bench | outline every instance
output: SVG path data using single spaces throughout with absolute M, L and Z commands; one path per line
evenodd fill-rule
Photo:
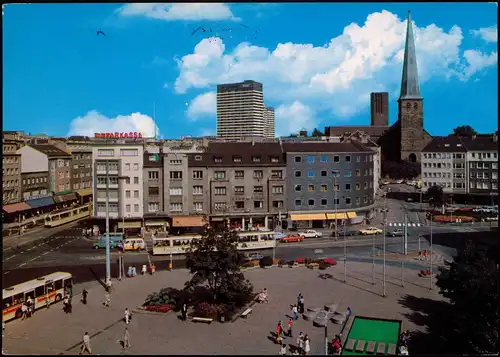
M 251 308 L 247 308 L 241 315 L 242 318 L 246 318 L 251 312 L 252 314 L 252 310 Z
M 357 340 L 353 339 L 349 339 L 346 344 L 345 347 L 346 350 L 348 351 L 352 351 L 354 349 L 355 341 Z
M 385 343 L 381 342 L 379 344 L 378 342 L 377 350 L 377 354 L 379 354 L 384 355 L 385 353 Z
M 212 318 L 193 317 L 192 320 L 194 322 L 202 322 L 210 324 L 213 320 Z
M 388 348 L 387 354 L 392 356 L 396 355 L 396 344 L 390 344 L 389 343 Z
M 356 348 L 356 352 L 364 352 L 365 345 L 365 341 L 363 340 L 358 340 Z
M 374 353 L 375 351 L 376 342 L 374 341 L 369 341 L 367 345 L 366 352 L 369 353 Z

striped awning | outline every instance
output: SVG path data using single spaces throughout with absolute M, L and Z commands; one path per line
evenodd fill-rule
M 350 219 L 356 218 L 357 216 L 356 212 L 347 212 L 347 217 Z
M 27 203 L 23 202 L 18 202 L 20 203 L 17 203 L 5 205 L 2 208 L 4 212 L 9 213 L 21 212 L 22 211 L 30 210 L 31 208 Z
M 142 221 L 124 221 L 126 222 L 121 221 L 123 222 L 118 222 L 118 228 L 141 228 L 142 226 Z
M 207 222 L 204 216 L 176 216 L 172 217 L 172 226 L 175 227 L 200 227 L 204 226 Z
M 88 196 L 93 194 L 93 189 L 91 188 L 84 188 L 86 189 L 81 189 L 76 191 L 77 194 L 81 197 Z
M 328 213 L 326 214 L 328 219 L 331 220 L 335 220 L 346 219 L 347 217 L 346 213 L 342 212 L 343 213 Z
M 320 220 L 324 220 L 326 219 L 326 215 L 323 213 L 318 213 L 314 214 L 291 214 L 290 217 L 292 221 L 309 221 Z

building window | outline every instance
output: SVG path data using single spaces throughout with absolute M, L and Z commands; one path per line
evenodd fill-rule
M 253 192 L 256 193 L 261 193 L 259 194 L 263 193 L 263 186 L 254 186 Z
M 367 203 L 368 201 L 367 196 L 363 196 L 363 203 Z
M 321 192 L 327 192 L 328 190 L 328 186 L 326 184 L 322 184 L 320 190 L 321 188 Z
M 149 196 L 154 196 L 159 195 L 159 187 L 148 187 L 148 192 Z
M 360 161 L 361 158 L 358 154 L 356 157 L 356 162 L 360 162 L 361 160 Z M 367 160 L 367 156 L 365 156 L 365 163 Z
M 327 199 L 323 198 L 322 200 L 321 198 L 321 205 L 323 206 L 327 206 Z
M 134 211 L 135 213 L 139 212 L 139 204 L 134 204 Z
M 320 162 L 322 163 L 326 163 L 328 162 L 327 157 L 326 155 L 322 155 L 320 158 Z
M 335 184 L 333 187 L 334 191 L 337 191 L 337 193 L 340 189 L 340 185 L 339 184 Z
M 253 163 L 257 163 L 261 162 L 261 157 L 259 156 L 252 156 L 252 161 Z
M 351 205 L 351 198 L 347 197 L 345 199 L 345 204 L 347 205 Z
M 243 179 L 244 177 L 244 171 L 242 170 L 236 170 L 235 173 L 235 178 L 238 179 Z
M 213 161 L 214 159 L 214 163 L 222 163 L 223 159 L 223 157 L 221 156 L 214 156 Z
M 235 186 L 235 194 L 238 195 L 243 195 L 244 193 L 244 186 Z
M 283 208 L 284 206 L 284 201 L 280 200 L 276 201 L 272 201 L 272 206 L 275 208 Z
M 244 201 L 236 201 L 235 204 L 235 208 L 238 209 L 244 209 Z
M 97 155 L 97 156 L 101 156 L 110 157 L 114 156 L 114 150 L 112 149 L 99 149 Z
M 131 191 L 130 190 L 126 190 L 125 193 L 125 197 L 127 198 L 131 198 Z
M 121 149 L 120 152 L 120 156 L 138 156 L 138 149 Z
M 364 182 L 364 189 L 367 189 L 368 187 L 368 182 Z
M 295 191 L 298 192 L 302 191 L 302 185 L 298 184 L 296 185 L 295 186 Z
M 242 157 L 240 156 L 233 156 L 233 162 L 236 163 L 241 163 L 242 161 Z
M 134 190 L 134 198 L 139 198 L 139 191 L 138 190 Z
M 309 184 L 308 187 L 308 192 L 313 192 L 315 191 L 315 187 L 314 184 Z
M 226 187 L 215 187 L 214 190 L 214 194 L 217 196 L 222 196 L 226 195 Z
M 295 177 L 301 177 L 302 175 L 302 171 L 298 170 L 296 171 L 295 172 Z
M 193 195 L 202 195 L 203 193 L 203 186 L 197 185 L 198 186 L 193 186 Z
M 351 156 L 350 155 L 346 155 L 345 157 L 345 161 L 347 162 L 351 162 Z
M 324 177 L 328 176 L 327 175 L 327 171 L 326 170 L 322 170 L 321 172 L 321 176 Z
M 261 170 L 254 170 L 253 174 L 253 178 L 256 179 L 262 179 L 263 177 L 263 171 Z
M 340 177 L 340 170 L 333 170 L 332 172 L 332 176 L 337 178 Z
M 170 164 L 173 165 L 178 165 L 182 164 L 182 159 L 173 159 L 175 160 L 170 160 Z
M 203 179 L 203 171 L 193 171 L 193 179 Z
M 139 184 L 139 177 L 135 176 L 134 179 L 134 184 Z
M 171 187 L 169 190 L 169 195 L 172 196 L 182 196 L 183 192 L 182 188 L 178 187 Z
M 311 155 L 307 156 L 307 162 L 310 163 L 314 163 L 315 161 L 315 157 Z
M 308 177 L 312 178 L 315 177 L 315 172 L 311 170 L 309 171 L 308 172 Z
M 298 200 L 295 200 L 295 205 L 296 207 L 300 207 L 302 205 L 302 201 L 300 199 L 296 199 Z
M 361 186 L 359 182 L 356 182 L 356 187 L 355 185 L 356 189 L 356 190 L 360 190 L 360 188 Z
M 296 163 L 301 163 L 302 161 L 302 157 L 300 156 L 295 156 L 294 160 L 295 160 Z
M 340 161 L 340 157 L 338 156 L 334 156 L 333 161 L 335 162 L 339 162 Z
M 346 185 L 345 183 L 345 190 L 347 191 L 351 191 L 351 184 L 347 183 Z
M 182 180 L 182 171 L 170 171 L 170 180 Z
M 159 178 L 159 172 L 155 171 L 149 171 L 148 174 L 149 180 L 158 180 Z
M 254 201 L 254 208 L 259 209 L 263 208 L 263 201 Z
M 284 190 L 284 187 L 282 186 L 272 186 L 272 193 L 275 194 L 283 194 Z
M 200 155 L 195 155 L 195 161 L 201 161 L 202 160 L 202 156 Z
M 315 203 L 314 199 L 309 199 L 308 202 L 308 206 L 310 206 L 311 207 L 315 205 Z
M 196 211 L 202 211 L 203 209 L 203 203 L 201 202 L 195 202 L 193 205 L 193 210 Z
M 131 211 L 131 206 L 132 205 L 128 204 L 126 206 L 126 212 L 130 213 Z
M 134 163 L 133 165 L 134 171 L 138 171 L 139 169 L 139 164 L 138 163 Z
M 171 211 L 176 212 L 182 211 L 183 209 L 182 203 L 171 203 L 170 208 Z
M 130 177 L 126 177 L 125 179 L 125 183 L 128 184 L 130 184 Z
M 271 178 L 283 179 L 283 175 L 282 170 L 272 170 L 271 173 Z
M 491 188 L 496 190 L 498 187 L 497 183 L 496 182 L 492 182 L 491 185 L 492 187 Z
M 155 202 L 151 202 L 149 203 L 148 204 L 148 212 L 158 212 L 159 210 L 159 203 Z
M 351 170 L 345 170 L 344 178 L 345 177 L 351 177 Z
M 360 203 L 360 197 L 356 197 L 356 205 L 358 205 L 359 207 Z
M 496 162 L 492 162 L 491 164 L 491 168 L 493 169 L 497 169 L 498 167 Z
M 278 163 L 279 161 L 279 157 L 275 156 L 270 156 L 270 159 L 271 163 Z

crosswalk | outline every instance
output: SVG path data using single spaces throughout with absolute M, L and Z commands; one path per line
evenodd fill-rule
M 388 223 L 388 226 L 391 227 L 405 227 L 405 223 Z M 424 225 L 420 223 L 407 223 L 407 227 L 419 227 Z

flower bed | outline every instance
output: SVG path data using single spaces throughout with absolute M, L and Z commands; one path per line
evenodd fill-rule
M 305 258 L 297 258 L 296 261 L 297 264 L 305 264 Z
M 167 313 L 168 312 L 173 309 L 172 308 L 171 305 L 166 304 L 164 305 L 151 305 L 145 306 L 145 310 L 151 312 Z
M 337 264 L 336 260 L 330 258 L 326 258 L 322 260 L 322 264 L 323 263 L 329 266 L 333 266 L 337 265 Z

